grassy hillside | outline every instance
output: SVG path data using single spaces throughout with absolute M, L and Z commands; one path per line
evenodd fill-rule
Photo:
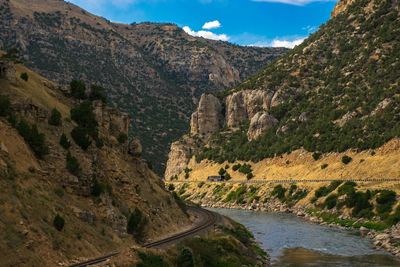
M 307 150 L 323 153 L 332 152 L 342 152 L 348 149 L 362 150 L 379 147 L 393 138 L 400 136 L 400 18 L 400 9 L 398 1 L 377 1 L 355 0 L 349 7 L 332 18 L 302 44 L 233 90 L 252 89 L 266 90 L 274 96 L 276 104 L 268 112 L 279 120 L 279 124 L 257 141 L 249 142 L 246 135 L 247 124 L 239 131 L 232 133 L 226 132 L 215 135 L 211 142 L 211 147 L 204 148 L 197 156 L 198 160 L 207 158 L 218 162 L 240 160 L 251 160 L 255 161 L 293 151 L 301 147 Z

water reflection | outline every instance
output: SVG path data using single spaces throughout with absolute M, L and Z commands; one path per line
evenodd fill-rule
M 273 266 L 285 266 L 306 267 L 315 266 L 322 267 L 329 266 L 382 267 L 390 267 L 395 266 L 400 267 L 400 262 L 384 251 L 378 251 L 374 249 L 370 240 L 360 237 L 357 231 L 350 231 L 313 224 L 306 221 L 291 214 L 255 212 L 239 210 L 215 209 L 214 210 L 235 220 L 243 224 L 251 230 L 264 249 L 270 254 Z

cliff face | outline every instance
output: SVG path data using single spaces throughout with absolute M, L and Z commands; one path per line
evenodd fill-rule
M 71 109 L 79 107 L 82 103 L 68 96 L 68 92 L 61 91 L 58 85 L 45 79 L 25 67 L 0 60 L 0 66 L 10 66 L 5 70 L 14 77 L 20 77 L 21 73 L 27 73 L 28 77 L 27 81 L 18 78 L 11 80 L 4 76 L 0 76 L 0 191 L 0 210 L 2 217 L 0 224 L 0 245 L 1 265 L 8 266 L 54 266 L 67 263 L 79 257 L 90 258 L 135 245 L 148 239 L 153 239 L 176 231 L 190 224 L 188 217 L 177 204 L 172 195 L 165 190 L 160 178 L 150 170 L 144 160 L 140 158 L 140 144 L 136 139 L 129 145 L 128 141 L 119 137 L 128 134 L 130 116 L 95 100 L 88 109 L 72 119 L 88 121 L 93 118 L 97 125 L 98 135 L 91 137 L 71 134 L 77 126 L 77 122 L 71 119 Z M 61 116 L 58 126 L 50 125 L 49 120 L 55 107 Z M 138 223 L 133 232 L 128 233 L 128 221 L 134 212 Z M 76 142 L 88 137 L 92 142 L 85 151 Z M 63 133 L 67 140 L 61 143 Z
M 131 115 L 134 119 L 133 134 L 140 138 L 145 148 L 144 157 L 152 161 L 157 171 L 162 170 L 169 144 L 185 132 L 187 124 L 200 96 L 206 91 L 216 92 L 225 88 L 234 86 L 258 71 L 261 67 L 287 51 L 286 49 L 270 48 L 242 47 L 190 36 L 177 26 L 170 24 L 135 24 L 127 25 L 114 23 L 93 15 L 67 2 L 55 0 L 38 0 L 34 1 L 20 0 L 0 0 L 0 46 L 5 49 L 18 48 L 22 58 L 29 66 L 43 75 L 62 84 L 67 84 L 73 79 L 82 79 L 89 83 L 96 83 L 106 88 L 108 97 L 113 104 Z M 153 109 L 157 105 L 157 112 Z
M 222 107 L 219 99 L 212 95 L 208 94 L 203 94 L 200 99 L 197 109 L 191 116 L 191 135 L 199 135 L 206 139 L 212 134 L 220 130 L 221 123 L 222 117 Z
M 337 16 L 340 13 L 346 10 L 351 4 L 355 2 L 355 0 L 340 0 L 336 5 L 331 15 L 333 17 Z

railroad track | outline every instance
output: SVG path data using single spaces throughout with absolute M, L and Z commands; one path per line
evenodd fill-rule
M 280 180 L 260 180 L 233 180 L 217 182 L 212 182 L 214 183 L 218 183 L 241 184 L 258 184 L 279 183 L 283 184 L 286 183 L 314 183 L 329 182 L 338 181 L 345 182 L 349 181 L 354 182 L 400 182 L 400 178 L 396 179 L 395 178 L 379 179 L 346 179 L 340 178 L 342 179 L 317 179 L 295 180 L 286 179 Z M 168 181 L 168 183 L 174 183 L 178 184 L 189 183 L 196 183 L 205 182 L 204 180 L 200 180 L 192 181 L 194 180 L 190 181 Z
M 198 234 L 207 229 L 211 227 L 217 222 L 218 216 L 214 213 L 210 211 L 201 208 L 193 207 L 187 207 L 190 209 L 200 215 L 202 219 L 199 224 L 192 228 L 188 230 L 166 238 L 143 245 L 144 248 L 160 248 L 174 243 L 185 238 Z M 71 267 L 85 267 L 90 266 L 104 262 L 119 254 L 119 252 L 115 252 L 110 254 L 97 258 L 80 263 L 78 263 L 68 266 Z
M 149 243 L 143 246 L 143 247 L 148 248 L 158 248 L 180 240 L 190 236 L 192 236 L 203 231 L 212 226 L 217 222 L 217 215 L 214 213 L 204 209 L 191 207 L 192 210 L 196 210 L 197 213 L 199 213 L 203 214 L 203 219 L 201 223 L 197 226 L 191 229 L 161 240 Z

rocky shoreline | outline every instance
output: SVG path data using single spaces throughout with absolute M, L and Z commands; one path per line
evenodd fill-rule
M 212 208 L 239 209 L 244 210 L 267 212 L 282 212 L 295 214 L 296 216 L 301 217 L 310 222 L 321 225 L 325 225 L 331 227 L 335 227 L 348 230 L 357 230 L 356 228 L 346 227 L 333 223 L 329 224 L 325 222 L 320 218 L 311 215 L 306 212 L 304 207 L 290 207 L 277 201 L 260 204 L 260 203 L 245 204 L 223 203 L 220 202 L 214 203 L 209 202 L 201 203 L 201 207 Z M 362 227 L 358 229 L 361 235 L 366 238 L 371 239 L 375 248 L 378 250 L 382 249 L 388 252 L 400 260 L 400 223 L 399 223 L 383 231 L 377 231 Z

